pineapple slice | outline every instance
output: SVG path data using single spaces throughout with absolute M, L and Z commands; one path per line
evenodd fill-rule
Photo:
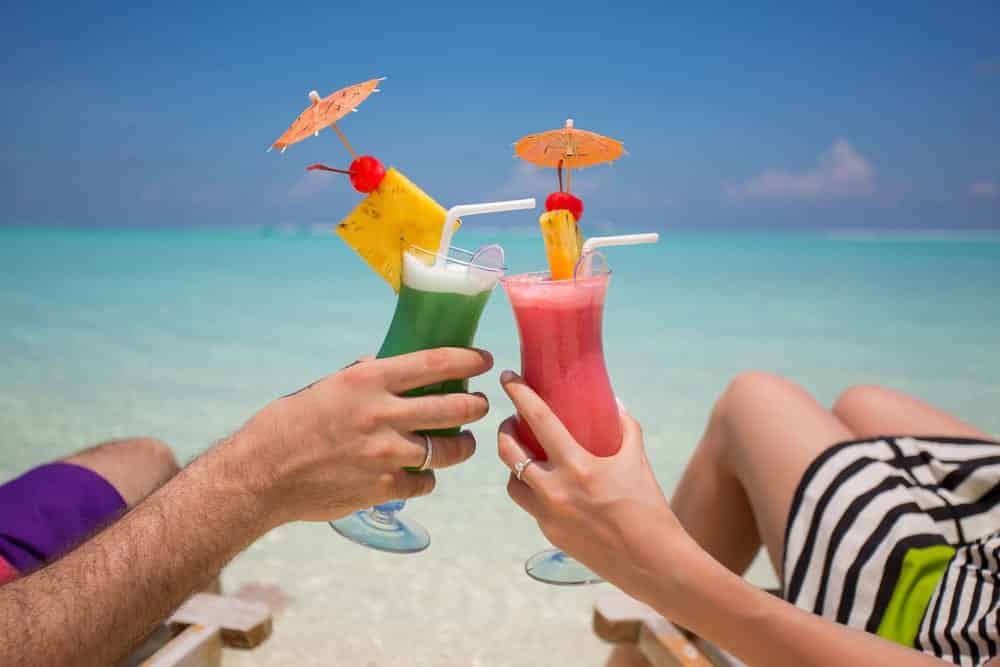
M 545 212 L 539 219 L 548 258 L 551 277 L 554 280 L 564 280 L 573 278 L 576 264 L 579 259 L 582 248 L 582 237 L 576 220 L 570 211 L 563 209 Z
M 440 243 L 446 210 L 396 169 L 390 168 L 378 187 L 367 196 L 336 228 L 336 233 L 350 245 L 360 257 L 398 293 L 401 279 L 402 253 L 410 244 L 436 252 Z

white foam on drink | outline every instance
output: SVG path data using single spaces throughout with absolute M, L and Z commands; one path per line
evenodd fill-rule
M 603 302 L 607 285 L 605 276 L 557 281 L 550 281 L 547 277 L 537 274 L 523 274 L 509 278 L 504 281 L 508 294 L 522 306 L 543 307 L 550 309 L 576 309 L 599 301 Z
M 429 266 L 410 253 L 403 253 L 403 281 L 408 287 L 426 292 L 451 293 L 473 296 L 492 289 L 500 276 L 500 272 L 474 268 L 460 263 L 450 262 L 440 265 Z

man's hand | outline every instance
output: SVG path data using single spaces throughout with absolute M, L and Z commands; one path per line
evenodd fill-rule
M 415 431 L 450 428 L 474 422 L 488 414 L 488 400 L 481 394 L 453 394 L 403 398 L 406 391 L 443 381 L 475 377 L 492 368 L 492 357 L 484 351 L 454 348 L 443 348 L 354 364 L 264 408 L 234 436 L 232 446 L 240 450 L 254 492 L 263 496 L 272 526 L 292 520 L 333 520 L 377 503 L 423 495 L 434 489 L 434 472 L 406 472 L 402 468 L 421 466 L 425 455 L 424 437 Z M 433 468 L 444 468 L 464 461 L 474 453 L 476 442 L 471 432 L 453 436 L 433 436 Z

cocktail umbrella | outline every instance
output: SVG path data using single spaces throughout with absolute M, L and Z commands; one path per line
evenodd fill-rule
M 625 153 L 623 144 L 617 140 L 588 131 L 575 128 L 573 119 L 567 119 L 563 128 L 525 136 L 515 143 L 515 152 L 517 156 L 537 166 L 567 169 L 567 192 L 569 188 L 569 169 L 586 167 L 614 161 Z
M 312 102 L 311 106 L 303 111 L 291 125 L 267 150 L 278 149 L 283 152 L 291 145 L 312 136 L 318 136 L 321 129 L 331 126 L 354 159 L 357 155 L 335 122 L 351 112 L 357 111 L 357 107 L 373 92 L 378 92 L 377 84 L 385 78 L 383 77 L 345 87 L 322 99 L 316 91 L 311 91 L 308 96 Z

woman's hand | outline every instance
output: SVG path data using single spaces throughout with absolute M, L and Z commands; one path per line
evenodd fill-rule
M 617 455 L 602 458 L 591 455 L 576 442 L 546 404 L 515 374 L 506 370 L 500 380 L 521 416 L 531 428 L 549 460 L 528 464 L 519 482 L 512 474 L 507 489 L 516 503 L 536 518 L 550 541 L 635 598 L 646 603 L 671 620 L 736 655 L 748 665 L 833 667 L 847 664 L 943 667 L 945 662 L 856 629 L 852 629 L 811 614 L 754 587 L 710 557 L 684 531 L 670 509 L 647 463 L 638 422 L 622 414 L 623 442 Z M 513 417 L 502 424 L 499 439 L 500 458 L 511 468 L 529 456 L 515 437 Z
M 407 472 L 403 468 L 418 468 L 427 454 L 424 437 L 416 431 L 451 428 L 477 421 L 488 413 L 488 400 L 481 394 L 455 394 L 403 397 L 406 391 L 448 380 L 470 378 L 486 372 L 492 367 L 492 357 L 482 350 L 442 348 L 382 359 L 360 361 L 299 391 L 271 403 L 253 417 L 234 437 L 232 446 L 242 449 L 244 468 L 233 473 L 249 477 L 255 493 L 261 494 L 273 525 L 294 520 L 333 520 L 378 503 L 428 494 L 436 484 L 433 471 Z M 468 432 L 453 436 L 432 436 L 433 450 L 430 468 L 444 468 L 466 460 L 475 452 L 475 436 Z
M 620 451 L 612 457 L 596 457 L 581 447 L 542 399 L 513 372 L 505 371 L 500 378 L 503 387 L 545 451 L 549 461 L 530 463 L 524 470 L 520 482 L 512 473 L 508 483 L 508 492 L 514 501 L 537 520 L 545 536 L 556 546 L 573 556 L 605 578 L 628 590 L 643 587 L 643 573 L 649 570 L 653 562 L 671 557 L 662 552 L 663 541 L 651 539 L 654 534 L 668 533 L 669 541 L 678 544 L 693 544 L 672 513 L 652 472 L 645 454 L 641 429 L 637 421 L 626 415 L 621 416 L 623 439 Z M 498 441 L 500 457 L 511 469 L 530 456 L 514 435 L 515 416 L 501 424 Z

